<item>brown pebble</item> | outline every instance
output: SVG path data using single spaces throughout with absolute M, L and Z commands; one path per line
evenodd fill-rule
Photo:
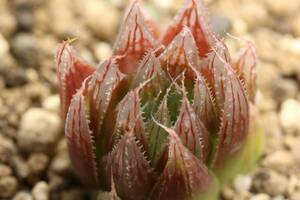
M 0 198 L 7 198 L 12 197 L 15 193 L 18 187 L 18 183 L 16 178 L 12 176 L 5 176 L 7 177 L 2 177 L 0 180 Z

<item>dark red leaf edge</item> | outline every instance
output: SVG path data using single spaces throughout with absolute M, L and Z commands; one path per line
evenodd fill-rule
M 98 141 L 98 139 L 101 134 L 101 129 L 104 118 L 106 116 L 112 97 L 114 91 L 120 82 L 124 79 L 125 75 L 120 72 L 114 58 L 110 58 L 98 66 L 96 70 L 93 74 L 88 84 L 88 102 L 89 110 L 94 111 L 90 113 L 91 127 L 93 131 L 95 140 Z
M 213 163 L 213 167 L 220 167 L 228 159 L 232 156 L 242 148 L 247 137 L 249 130 L 249 103 L 242 84 L 237 76 L 234 71 L 229 64 L 225 64 L 226 76 L 224 81 L 225 87 L 225 99 L 222 117 L 221 118 L 221 124 L 219 132 L 219 136 L 218 140 L 217 149 Z
M 175 131 L 160 124 L 169 134 L 168 160 L 161 176 L 155 185 L 151 193 L 150 199 L 161 200 L 172 199 L 176 200 L 189 199 L 194 199 L 192 198 L 199 195 L 199 194 L 207 192 L 211 187 L 213 183 L 213 177 L 206 166 L 183 145 L 181 140 Z
M 200 160 L 203 162 L 207 161 L 210 150 L 210 144 L 208 132 L 196 114 L 187 97 L 186 91 L 183 89 L 182 93 L 183 93 L 182 103 L 179 115 L 178 116 L 174 129 L 180 138 L 182 142 L 190 151 L 192 153 Z
M 64 120 L 65 120 L 72 97 L 80 87 L 85 78 L 92 74 L 95 70 L 95 67 L 77 56 L 75 52 L 71 46 L 69 41 L 64 41 L 59 47 L 57 51 L 55 59 L 56 63 L 57 74 L 59 87 L 59 91 L 61 103 L 62 116 Z
M 195 71 L 196 77 L 194 86 L 194 90 L 193 109 L 194 109 L 196 114 L 199 118 L 203 124 L 209 131 L 211 135 L 215 133 L 217 130 L 219 122 L 218 114 L 216 106 L 215 100 L 212 94 L 211 89 L 208 85 L 207 82 L 203 76 L 197 71 Z
M 113 53 L 113 55 L 119 57 L 118 62 L 120 69 L 120 71 L 126 74 L 131 74 L 137 72 L 137 66 L 139 61 L 145 54 L 148 50 L 154 48 L 155 43 L 155 39 L 148 27 L 147 22 L 140 7 L 138 0 L 133 1 L 127 12 L 126 16 L 122 24 L 120 29 L 119 34 L 115 42 Z
M 253 103 L 255 102 L 256 86 L 256 73 L 257 58 L 256 51 L 253 44 L 250 42 L 246 42 L 246 44 L 244 48 L 240 50 L 237 55 L 233 62 L 233 67 L 239 75 L 242 82 L 244 82 L 246 86 L 248 96 L 250 101 Z
M 77 92 L 72 99 L 67 116 L 66 120 L 65 131 L 69 152 L 70 158 L 72 162 L 74 168 L 77 174 L 84 183 L 93 187 L 96 187 L 98 184 L 98 176 L 96 164 L 95 160 L 96 158 L 94 152 L 92 132 L 89 127 L 89 123 L 88 116 L 86 108 L 86 102 L 85 98 L 86 92 L 86 86 L 88 79 L 86 79 L 83 83 L 82 87 Z
M 206 57 L 206 54 L 210 52 L 213 45 L 214 45 L 216 37 L 218 37 L 212 30 L 209 20 L 207 8 L 203 0 L 186 0 L 185 4 L 179 12 L 174 18 L 169 27 L 163 36 L 161 40 L 165 46 L 169 45 L 177 34 L 182 31 L 183 27 L 189 27 L 195 39 L 199 52 L 198 52 L 200 57 Z
M 151 167 L 144 154 L 142 148 L 139 143 L 135 136 L 136 134 L 132 128 L 122 136 L 122 137 L 111 153 L 107 156 L 106 165 L 107 178 L 111 176 L 112 171 L 115 183 L 117 192 L 120 197 L 125 199 L 132 200 L 143 200 L 147 197 L 157 178 L 155 173 Z
M 182 31 L 178 33 L 170 43 L 160 55 L 159 58 L 162 67 L 166 73 L 170 74 L 172 78 L 174 78 L 181 74 L 184 71 L 186 71 L 186 76 L 192 79 L 193 73 L 190 68 L 192 66 L 197 69 L 200 64 L 200 59 L 195 41 L 190 29 L 187 27 L 183 27 Z
M 116 109 L 117 114 L 116 119 L 116 123 L 114 129 L 113 136 L 114 140 L 118 139 L 121 135 L 123 135 L 128 131 L 132 129 L 134 130 L 135 137 L 137 138 L 143 147 L 144 150 L 147 150 L 148 145 L 145 130 L 144 121 L 143 123 L 142 113 L 140 105 L 140 100 L 139 93 L 142 87 L 142 86 L 130 91 L 127 94 L 118 105 Z

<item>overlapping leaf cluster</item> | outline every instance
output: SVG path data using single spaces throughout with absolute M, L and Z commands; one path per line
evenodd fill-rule
M 59 81 L 62 111 L 65 122 L 65 132 L 72 162 L 79 177 L 87 184 L 111 192 L 108 196 L 111 199 L 137 200 L 150 199 L 212 199 L 217 193 L 217 180 L 222 178 L 222 171 L 246 146 L 249 131 L 250 105 L 254 102 L 255 90 L 255 73 L 256 59 L 255 52 L 251 44 L 247 43 L 236 58 L 232 59 L 222 38 L 213 32 L 208 21 L 207 11 L 202 0 L 187 0 L 164 34 L 160 35 L 157 26 L 145 16 L 137 0 L 132 3 L 126 14 L 114 47 L 113 56 L 95 67 L 78 57 L 68 42 L 61 43 L 56 57 L 57 73 Z

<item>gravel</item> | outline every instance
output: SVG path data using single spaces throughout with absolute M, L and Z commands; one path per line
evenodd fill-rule
M 107 2 L 105 1 L 90 0 L 90 1 L 85 2 L 83 15 L 88 27 L 93 31 L 96 36 L 102 39 L 109 40 L 111 40 L 113 35 L 115 34 L 118 27 L 119 21 L 120 15 L 119 17 L 119 12 Z M 103 18 L 103 16 L 105 16 L 105 20 L 102 20 L 101 24 L 100 22 L 99 24 L 99 20 L 94 20 Z
M 35 200 L 48 200 L 49 198 L 49 188 L 48 184 L 44 181 L 39 181 L 41 182 L 36 183 L 36 185 L 34 186 L 32 191 L 33 197 Z
M 11 45 L 12 50 L 16 57 L 18 59 L 23 63 L 25 67 L 38 67 L 39 57 L 39 45 L 37 39 L 32 34 L 21 32 L 16 35 L 13 39 Z
M 13 196 L 17 190 L 18 186 L 18 182 L 16 178 L 12 176 L 5 176 L 0 179 L 0 198 L 9 198 Z
M 15 154 L 16 153 L 16 149 L 15 145 L 12 140 L 1 135 L 0 136 L 0 162 L 4 163 L 8 163 L 10 160 L 11 156 Z
M 287 99 L 287 100 L 283 102 L 279 115 L 280 122 L 283 128 L 284 129 L 288 132 L 286 133 L 293 133 L 295 132 L 300 133 L 300 125 L 299 121 L 300 117 L 300 102 L 294 99 Z
M 37 152 L 50 153 L 53 151 L 53 147 L 56 143 L 61 135 L 61 121 L 58 115 L 48 111 L 38 108 L 31 108 L 25 112 L 21 120 L 20 124 L 20 128 L 17 137 L 18 144 L 20 147 L 22 149 L 29 152 Z M 47 134 L 45 134 L 45 130 L 47 130 Z
M 124 9 L 128 1 L 118 0 L 99 1 L 67 0 L 0 0 L 0 190 L 0 199 L 27 200 L 65 200 L 88 199 L 92 196 L 90 191 L 78 181 L 73 172 L 63 134 L 56 75 L 53 57 L 58 42 L 68 38 L 77 38 L 76 47 L 82 55 L 92 62 L 104 61 L 112 53 L 112 42 L 115 38 Z M 229 32 L 236 37 L 253 41 L 259 55 L 257 107 L 260 113 L 258 117 L 266 134 L 266 143 L 264 153 L 256 169 L 248 174 L 239 175 L 223 189 L 220 199 L 225 200 L 300 200 L 300 91 L 300 25 L 300 0 L 285 1 L 279 0 L 234 0 L 230 1 L 220 0 L 209 0 L 213 18 L 212 24 L 216 31 L 224 35 L 231 50 L 235 51 L 241 45 L 240 41 L 224 33 Z M 155 14 L 161 24 L 166 24 L 180 4 L 170 0 L 149 0 L 148 3 L 154 3 L 149 9 L 151 14 Z

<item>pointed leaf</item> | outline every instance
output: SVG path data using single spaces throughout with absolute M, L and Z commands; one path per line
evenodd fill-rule
M 134 83 L 134 87 L 136 87 L 141 84 L 150 79 L 151 79 L 156 76 L 162 76 L 163 72 L 161 68 L 160 63 L 158 59 L 155 55 L 155 51 L 151 50 L 146 55 L 142 60 L 138 67 L 138 70 L 135 76 Z
M 157 166 L 157 165 L 161 158 L 164 150 L 165 148 L 167 138 L 167 134 L 164 129 L 159 126 L 155 121 L 151 120 L 148 125 L 147 128 L 147 132 L 149 133 L 148 137 L 149 145 L 149 155 L 152 165 L 153 166 Z M 169 111 L 167 105 L 167 98 L 168 94 L 166 94 L 154 116 L 155 120 L 162 124 L 166 126 L 171 126 L 171 120 L 169 115 Z
M 145 151 L 147 149 L 147 145 L 145 131 L 140 105 L 140 101 L 139 94 L 140 88 L 136 88 L 135 90 L 129 92 L 119 104 L 117 107 L 117 111 L 116 122 L 113 135 L 116 138 L 123 134 L 127 131 L 131 129 L 134 129 L 133 133 L 137 135 L 134 136 L 140 141 Z
M 222 110 L 225 98 L 225 84 L 224 82 L 226 78 L 227 72 L 224 66 L 227 63 L 231 63 L 231 59 L 227 48 L 223 41 L 218 41 L 216 44 L 214 51 L 210 52 L 207 57 L 201 64 L 201 68 L 200 70 L 210 87 L 214 99 L 216 99 L 216 100 L 218 111 Z
M 117 86 L 125 76 L 119 71 L 118 67 L 115 62 L 115 59 L 111 58 L 102 63 L 96 70 L 93 75 L 92 75 L 88 85 L 89 105 L 89 109 L 93 112 L 90 112 L 91 126 L 94 133 L 95 140 L 98 141 L 98 138 L 101 133 L 101 129 L 104 118 L 106 115 L 112 98 L 112 95 Z
M 159 180 L 155 185 L 151 195 L 150 199 L 160 200 L 164 200 L 169 199 L 176 200 L 191 199 L 199 194 L 204 193 L 211 189 L 213 182 L 213 177 L 209 172 L 206 166 L 195 157 L 182 143 L 176 132 L 171 129 L 164 127 L 164 128 L 169 134 L 169 141 L 168 160 L 164 170 Z
M 210 132 L 210 133 L 214 133 L 217 129 L 218 123 L 218 114 L 217 112 L 215 103 L 210 90 L 206 83 L 205 79 L 199 74 L 201 73 L 196 73 L 197 79 L 196 77 L 194 88 L 194 98 L 193 107 L 195 111 L 196 114 L 204 125 Z
M 68 144 L 69 151 L 71 160 L 73 164 L 75 170 L 83 182 L 91 186 L 96 186 L 98 183 L 98 177 L 95 160 L 95 156 L 93 148 L 93 142 L 91 130 L 90 131 L 87 115 L 85 96 L 86 90 L 86 82 L 84 82 L 83 85 L 74 96 L 71 102 L 70 106 L 66 120 L 65 132 Z
M 236 75 L 231 67 L 227 64 L 225 67 L 227 74 L 225 81 L 224 79 L 225 89 L 225 100 L 223 114 L 221 121 L 221 127 L 219 133 L 219 138 L 216 155 L 215 154 L 214 166 L 221 166 L 224 161 L 231 156 L 236 152 L 241 149 L 247 137 L 249 126 L 249 105 L 245 94 L 244 89 L 239 79 Z
M 147 101 L 151 101 L 159 92 L 164 91 L 164 90 L 169 84 L 168 79 L 165 73 L 162 69 L 160 65 L 160 63 L 158 59 L 155 55 L 156 51 L 152 50 L 148 52 L 139 65 L 137 73 L 136 73 L 133 81 L 132 88 L 135 88 L 144 83 L 148 81 L 149 81 L 142 89 L 141 93 L 142 103 L 144 103 Z
M 68 41 L 61 44 L 58 50 L 55 58 L 56 62 L 57 74 L 59 86 L 61 103 L 61 107 L 63 119 L 65 119 L 72 97 L 75 94 L 76 90 L 80 88 L 82 83 L 86 77 L 92 74 L 95 70 L 94 66 L 91 65 L 82 59 L 78 57 L 70 45 Z
M 120 56 L 118 63 L 119 63 L 120 69 L 123 73 L 128 74 L 136 73 L 138 62 L 148 50 L 154 47 L 155 40 L 152 34 L 148 28 L 145 18 L 140 8 L 138 1 L 134 1 L 131 6 L 124 20 L 114 46 L 114 56 Z
M 201 57 L 205 57 L 207 53 L 211 50 L 211 47 L 214 43 L 214 34 L 212 30 L 208 21 L 208 16 L 207 9 L 203 0 L 186 0 L 186 2 L 182 9 L 180 10 L 178 15 L 174 17 L 174 18 L 162 39 L 162 43 L 165 45 L 169 45 L 174 38 L 185 26 L 189 27 L 194 37 Z
M 206 129 L 203 125 L 199 118 L 197 116 L 194 110 L 190 104 L 188 99 L 187 98 L 186 94 L 184 94 L 182 103 L 181 107 L 181 111 L 175 124 L 175 131 L 179 136 L 180 137 L 182 142 L 190 151 L 192 153 L 203 162 L 206 162 L 209 154 L 210 147 L 210 143 L 208 133 Z
M 247 42 L 245 48 L 241 50 L 238 54 L 236 59 L 234 61 L 233 68 L 236 70 L 240 77 L 243 82 L 245 82 L 249 99 L 253 103 L 255 99 L 256 89 L 256 71 L 257 57 L 256 52 L 253 45 L 249 42 Z
M 188 77 L 192 77 L 192 71 L 191 73 L 190 65 L 196 68 L 200 65 L 200 59 L 197 52 L 198 52 L 195 42 L 195 41 L 191 32 L 188 28 L 184 27 L 182 31 L 178 33 L 172 41 L 162 53 L 159 58 L 160 59 L 162 68 L 167 72 L 173 77 L 176 77 L 185 70 L 187 71 L 187 75 Z
M 152 187 L 155 182 L 156 176 L 145 157 L 141 151 L 141 149 L 138 145 L 131 129 L 130 132 L 125 133 L 125 134 L 115 148 L 112 153 L 107 157 L 106 167 L 108 176 L 112 171 L 116 187 L 117 192 L 122 199 L 135 200 L 142 200 L 146 198 Z

